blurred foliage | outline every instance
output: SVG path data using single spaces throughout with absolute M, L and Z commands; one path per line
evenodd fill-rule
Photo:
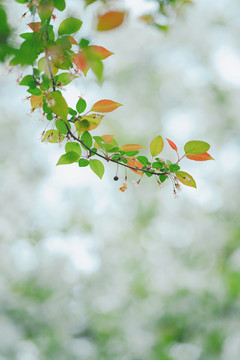
M 7 15 L 2 3 L 2 1 L 0 1 L 0 62 L 4 62 L 6 58 L 12 54 L 14 49 L 13 48 L 10 42 L 10 38 L 12 31 L 12 30 L 9 25 L 7 19 Z
M 191 193 L 183 194 L 175 201 L 170 195 L 143 184 L 141 196 L 132 189 L 125 198 L 116 193 L 111 181 L 104 188 L 100 181 L 89 185 L 90 178 L 74 174 L 68 177 L 69 185 L 62 187 L 60 181 L 68 173 L 58 172 L 53 177 L 52 162 L 47 165 L 42 143 L 37 144 L 43 126 L 25 116 L 29 104 L 15 101 L 25 95 L 14 84 L 15 76 L 1 77 L 0 185 L 1 189 L 0 246 L 0 350 L 0 360 L 233 360 L 239 360 L 240 284 L 240 241 L 238 180 L 239 176 L 238 148 L 240 132 L 239 121 L 239 85 L 234 85 L 222 79 L 214 66 L 214 50 L 226 35 L 238 47 L 239 20 L 235 15 L 239 9 L 239 1 L 233 1 L 232 6 L 212 11 L 209 4 L 208 11 L 191 13 L 191 22 L 181 21 L 168 37 L 166 46 L 157 37 L 149 41 L 147 30 L 141 33 L 137 27 L 137 35 L 141 39 L 138 61 L 134 57 L 132 67 L 121 68 L 123 62 L 121 56 L 118 64 L 117 85 L 110 85 L 110 91 L 116 88 L 127 98 L 131 93 L 140 108 L 136 115 L 136 103 L 127 118 L 134 134 L 145 137 L 146 126 L 154 129 L 172 124 L 171 111 L 180 111 L 185 115 L 174 123 L 175 138 L 180 131 L 177 124 L 190 113 L 185 110 L 194 109 L 194 121 L 205 136 L 208 132 L 217 151 L 216 171 L 204 171 L 202 177 L 203 191 L 191 198 Z M 92 244 L 91 257 L 98 259 L 97 266 L 87 273 L 82 256 L 74 264 L 74 256 L 84 252 L 81 246 L 87 239 Z M 112 127 L 121 128 L 125 131 L 124 121 L 121 117 Z M 216 18 L 216 12 L 222 19 L 222 25 L 212 25 Z M 72 246 L 71 238 L 75 236 L 79 245 L 78 250 Z M 161 69 L 151 73 L 150 60 Z M 162 51 L 157 58 L 150 45 Z M 51 153 L 51 157 L 57 159 L 58 153 Z M 76 179 L 75 185 L 70 184 L 72 177 Z M 127 85 L 123 74 L 127 71 Z M 61 246 L 65 246 L 65 252 L 60 252 Z M 113 44 L 118 36 L 114 33 Z M 142 51 L 144 42 L 147 52 Z M 129 39 L 132 33 L 127 28 Z M 106 91 L 103 84 L 100 91 Z M 209 188 L 206 181 L 213 185 Z

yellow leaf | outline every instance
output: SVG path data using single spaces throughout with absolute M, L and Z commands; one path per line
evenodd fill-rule
M 152 141 L 150 145 L 150 151 L 152 156 L 154 157 L 156 156 L 162 151 L 164 144 L 162 137 L 160 135 L 156 137 L 152 140 Z
M 144 146 L 137 144 L 126 144 L 122 146 L 118 149 L 121 151 L 137 151 L 143 148 L 145 148 Z
M 32 111 L 34 111 L 34 110 L 43 106 L 43 95 L 35 96 L 37 95 L 31 95 L 30 102 L 31 103 Z
M 50 79 L 51 77 L 51 76 L 48 65 L 47 61 L 45 57 L 43 57 L 39 59 L 38 64 L 38 68 L 40 72 L 44 72 L 46 76 L 47 75 Z M 57 74 L 58 70 L 50 60 L 50 65 L 53 77 L 54 76 Z
M 94 129 L 99 125 L 103 118 L 103 115 L 93 114 L 91 115 L 85 116 L 83 117 L 75 123 L 76 128 L 79 134 L 85 131 L 90 131 Z

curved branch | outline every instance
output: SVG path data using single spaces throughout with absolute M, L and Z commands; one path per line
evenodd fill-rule
M 121 162 L 117 160 L 114 160 L 96 152 L 91 150 L 86 144 L 72 133 L 67 124 L 66 123 L 67 130 L 68 128 L 68 133 L 74 140 L 78 142 L 82 145 L 88 150 L 89 150 L 90 154 L 92 153 L 97 156 L 98 156 L 108 162 L 112 162 L 130 169 L 136 171 L 140 171 L 144 173 L 148 173 L 150 174 L 159 176 L 160 175 L 169 175 L 170 173 L 169 171 L 161 172 L 154 172 L 150 170 L 138 168 L 139 167 L 134 167 L 127 164 Z

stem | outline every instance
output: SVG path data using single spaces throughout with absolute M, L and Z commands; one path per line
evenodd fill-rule
M 174 164 L 177 164 L 184 158 L 186 154 L 185 154 L 180 158 L 178 158 L 178 161 Z
M 128 168 L 135 171 L 142 171 L 143 173 L 147 173 L 159 176 L 160 175 L 169 175 L 170 172 L 167 171 L 163 172 L 154 172 L 146 169 L 136 168 L 138 167 L 133 167 L 127 164 L 121 162 L 117 160 L 114 160 L 91 150 L 85 143 L 74 135 L 69 128 L 67 124 L 66 125 L 68 129 L 68 134 L 76 141 L 80 143 L 88 150 L 89 150 L 90 154 L 93 154 L 98 156 L 108 162 L 110 161 L 126 168 Z
M 76 141 L 82 144 L 89 152 L 90 157 L 92 153 L 93 154 L 103 159 L 108 162 L 112 162 L 129 169 L 136 171 L 140 171 L 144 173 L 147 173 L 159 176 L 160 175 L 168 175 L 171 173 L 167 171 L 163 172 L 154 172 L 146 169 L 142 169 L 137 167 L 133 167 L 117 160 L 114 160 L 110 158 L 93 151 L 81 140 L 73 134 L 67 124 L 65 123 L 66 126 L 68 130 L 68 132 L 67 137 L 68 135 L 71 137 Z M 55 83 L 51 68 L 50 61 L 49 61 L 47 49 L 45 51 L 45 57 L 47 62 L 51 80 L 52 82 L 53 87 L 53 91 L 56 91 L 56 83 Z
M 56 91 L 56 83 L 55 83 L 52 71 L 51 66 L 48 55 L 48 52 L 46 48 L 45 53 L 45 57 L 47 64 L 49 72 L 53 87 L 53 91 Z

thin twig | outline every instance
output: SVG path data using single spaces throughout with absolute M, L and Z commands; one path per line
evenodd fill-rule
M 100 154 L 92 150 L 81 140 L 72 133 L 67 124 L 66 125 L 68 129 L 68 134 L 76 141 L 80 143 L 90 152 L 90 157 L 92 153 L 95 155 L 96 155 L 108 162 L 112 162 L 130 169 L 136 171 L 140 171 L 144 173 L 148 173 L 154 175 L 169 175 L 170 173 L 169 171 L 161 172 L 154 172 L 149 170 L 131 166 L 127 164 L 123 163 L 118 160 L 114 160 L 110 158 Z

